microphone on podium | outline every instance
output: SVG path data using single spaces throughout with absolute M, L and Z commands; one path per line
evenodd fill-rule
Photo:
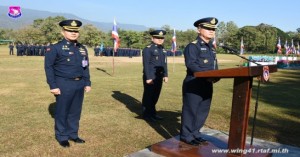
M 219 46 L 220 47 L 230 52 L 233 52 L 237 54 L 238 52 L 238 50 L 231 48 L 227 46 L 222 43 L 220 43 Z

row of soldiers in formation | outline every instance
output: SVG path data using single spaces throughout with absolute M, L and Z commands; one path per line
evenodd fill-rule
M 46 44 L 24 44 L 18 43 L 16 46 L 12 43 L 10 43 L 9 48 L 9 53 L 10 55 L 14 55 L 14 47 L 17 47 L 16 48 L 17 52 L 17 56 L 25 56 L 23 55 L 30 56 L 44 56 L 47 49 L 50 45 L 50 43 Z M 125 56 L 130 57 L 139 56 L 141 55 L 141 51 L 140 49 L 126 48 L 118 48 L 116 52 L 113 51 L 115 50 L 111 47 L 108 47 L 104 48 L 99 46 L 95 46 L 94 49 L 94 56 L 121 56 L 119 57 Z M 174 53 L 170 51 L 166 51 L 167 56 L 171 56 L 175 55 L 176 56 L 180 56 L 182 55 L 182 51 L 176 51 L 174 55 Z
M 30 56 L 44 56 L 47 49 L 50 45 L 50 43 L 46 44 L 23 44 L 19 43 L 14 46 L 14 45 L 12 42 L 9 46 L 9 53 L 10 55 L 14 55 L 14 48 L 15 46 L 17 51 L 17 53 L 16 51 L 17 56 L 25 56 L 23 55 Z
M 116 52 L 113 51 L 115 50 L 111 47 L 108 47 L 104 48 L 99 46 L 95 46 L 94 49 L 94 56 L 121 56 L 119 57 L 124 56 L 130 57 L 130 58 L 135 56 L 139 56 L 141 55 L 141 51 L 140 49 L 126 48 L 118 48 Z M 170 51 L 166 51 L 167 56 L 173 56 L 174 54 L 174 53 Z M 175 54 L 175 56 L 180 56 L 182 55 L 182 51 L 176 51 Z

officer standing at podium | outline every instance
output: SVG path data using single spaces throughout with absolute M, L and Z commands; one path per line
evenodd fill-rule
M 52 45 L 46 50 L 45 59 L 45 70 L 48 83 L 50 87 L 50 92 L 55 95 L 56 99 L 55 114 L 55 135 L 56 139 L 62 147 L 69 147 L 70 145 L 68 139 L 76 143 L 85 143 L 85 141 L 78 136 L 79 123 L 84 95 L 84 91 L 88 93 L 91 89 L 91 84 L 89 70 L 89 66 L 88 53 L 86 48 L 81 44 L 76 41 L 79 36 L 79 27 L 83 24 L 77 20 L 65 20 L 58 23 L 62 28 L 62 32 L 61 32 L 64 37 L 65 38 L 56 44 Z
M 196 146 L 208 142 L 202 138 L 200 130 L 203 126 L 205 122 L 209 112 L 213 93 L 213 83 L 219 80 L 217 79 L 197 78 L 193 76 L 193 72 L 199 72 L 203 71 L 214 70 L 218 68 L 217 63 L 216 57 L 216 53 L 212 43 L 215 36 L 215 31 L 218 20 L 213 17 L 211 17 L 200 19 L 193 24 L 197 29 L 198 35 L 195 41 L 192 42 L 187 45 L 184 50 L 184 55 L 187 74 L 183 82 L 182 91 L 183 102 L 181 122 L 180 140 L 188 144 Z
M 149 33 L 152 37 L 152 43 L 143 49 L 143 55 L 142 53 L 143 63 L 143 81 L 144 91 L 142 101 L 143 113 L 143 117 L 145 121 L 151 122 L 155 122 L 164 118 L 158 115 L 155 107 L 160 95 L 161 90 L 163 81 L 168 83 L 168 77 L 167 60 L 166 51 L 163 46 L 164 40 L 164 36 L 167 32 L 164 30 L 156 30 Z

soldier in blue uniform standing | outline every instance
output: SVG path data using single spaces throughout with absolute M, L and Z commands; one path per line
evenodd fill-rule
M 13 43 L 10 43 L 9 46 L 9 53 L 10 55 L 14 55 L 14 47 Z
M 64 39 L 57 43 L 47 48 L 45 56 L 45 70 L 48 83 L 50 87 L 50 92 L 55 95 L 56 99 L 55 120 L 55 135 L 56 139 L 62 147 L 69 147 L 70 145 L 68 139 L 76 143 L 85 143 L 85 141 L 78 136 L 79 123 L 84 95 L 84 91 L 88 93 L 91 89 L 91 84 L 89 71 L 88 54 L 87 49 L 81 44 L 76 41 L 79 36 L 79 27 L 83 24 L 77 20 L 65 20 L 58 23 L 62 28 L 62 32 L 61 32 L 64 37 Z
M 168 83 L 168 77 L 167 60 L 166 51 L 163 47 L 164 40 L 164 36 L 167 32 L 163 30 L 156 30 L 149 33 L 152 37 L 152 43 L 143 49 L 142 55 L 143 61 L 143 81 L 144 91 L 142 101 L 143 113 L 143 117 L 146 121 L 151 122 L 155 122 L 164 118 L 158 115 L 157 115 L 155 106 L 159 98 L 162 87 L 163 81 Z
M 186 46 L 184 50 L 185 64 L 187 69 L 187 73 L 182 85 L 183 103 L 181 122 L 180 140 L 188 144 L 197 146 L 206 143 L 207 141 L 201 137 L 201 133 L 200 130 L 203 126 L 205 122 L 209 112 L 213 93 L 213 83 L 218 81 L 218 79 L 197 78 L 193 76 L 193 72 L 198 72 L 218 69 L 215 49 L 214 48 L 212 42 L 215 35 L 216 24 L 219 23 L 217 19 L 213 17 L 207 17 L 209 18 L 198 19 L 194 24 L 195 27 L 197 27 L 198 35 L 197 39 Z

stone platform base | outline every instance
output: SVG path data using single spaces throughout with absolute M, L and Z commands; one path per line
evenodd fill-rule
M 300 148 L 292 146 L 263 140 L 254 138 L 253 145 L 256 148 L 263 148 L 263 150 L 275 150 L 275 151 L 272 155 L 272 157 L 299 157 L 300 155 Z M 228 133 L 220 131 L 207 128 L 202 128 L 201 133 L 202 133 L 204 138 L 206 139 L 213 145 L 219 149 L 227 149 Z M 157 143 L 139 151 L 128 154 L 123 157 L 164 157 L 168 155 L 166 155 L 155 153 L 154 151 L 156 148 L 156 151 L 159 152 L 157 149 L 164 149 L 166 148 L 165 144 L 171 140 L 171 143 L 177 142 L 181 142 L 178 140 L 178 136 L 176 136 L 173 140 L 173 138 Z M 226 153 L 225 155 L 221 153 L 216 153 L 216 155 L 212 154 L 215 156 L 222 157 L 222 156 L 226 156 Z M 247 142 L 245 143 L 249 146 L 250 141 L 250 137 L 247 137 Z M 202 146 L 200 150 L 202 149 L 206 149 Z M 176 150 L 175 148 L 170 147 Z M 249 147 L 245 149 L 249 149 Z M 159 148 L 157 147 L 162 146 Z M 183 148 L 187 149 L 186 147 Z M 182 146 L 181 149 L 183 149 Z M 153 150 L 150 149 L 152 148 Z
M 221 141 L 216 141 L 212 142 L 210 141 L 206 144 L 201 145 L 199 146 L 195 146 L 189 145 L 181 141 L 180 141 L 178 136 L 175 137 L 158 143 L 157 143 L 151 146 L 151 151 L 157 154 L 159 154 L 168 157 L 236 157 L 240 156 L 247 157 L 270 157 L 271 155 L 270 153 L 264 152 L 266 153 L 262 152 L 261 151 L 267 151 L 266 149 L 260 148 L 256 148 L 248 146 L 246 149 L 242 150 L 235 150 L 240 152 L 236 154 L 229 154 L 225 152 L 220 152 L 223 151 L 227 151 L 227 149 L 217 147 L 218 144 L 225 142 L 225 139 L 218 139 Z M 262 150 L 258 152 L 257 153 L 258 150 Z

